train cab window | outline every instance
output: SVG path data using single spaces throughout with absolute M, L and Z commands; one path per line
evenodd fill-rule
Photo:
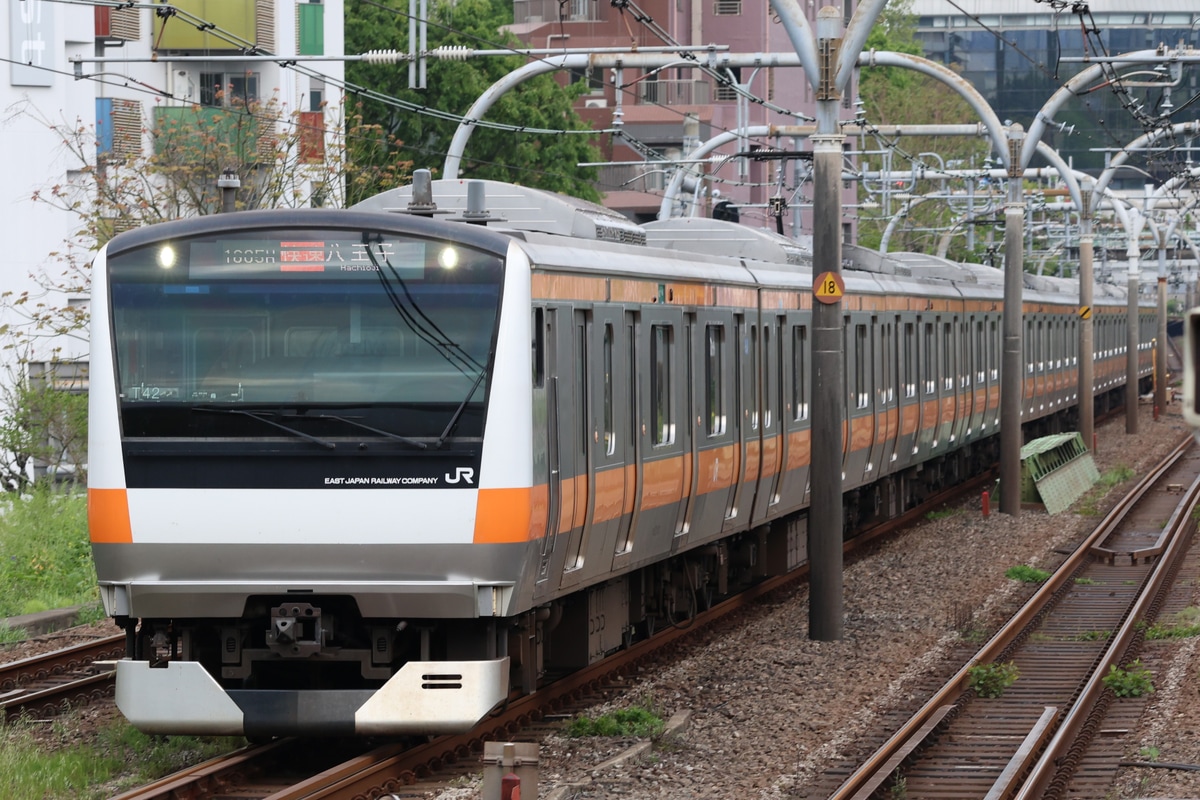
M 791 388 L 793 415 L 793 421 L 807 420 L 809 413 L 809 404 L 807 390 L 807 327 L 802 325 L 792 326 L 792 363 Z
M 657 446 L 673 443 L 674 438 L 674 422 L 673 418 L 671 377 L 672 361 L 672 329 L 666 325 L 652 325 L 650 347 L 651 375 L 650 373 L 653 432 L 653 444 Z
M 708 325 L 705 329 L 705 382 L 707 429 L 709 436 L 718 436 L 724 434 L 726 427 L 726 418 L 723 381 L 724 370 L 725 328 L 719 325 Z
M 544 309 L 538 308 L 533 311 L 532 328 L 533 337 L 532 348 L 533 387 L 538 388 L 544 387 L 545 381 L 545 344 Z
M 916 340 L 915 325 L 911 323 L 905 323 L 904 330 L 903 353 L 903 373 L 901 377 L 905 398 L 916 398 L 916 382 L 917 378 L 916 365 Z
M 863 409 L 869 406 L 869 391 L 867 371 L 870 360 L 867 338 L 867 326 L 859 323 L 855 327 L 854 346 L 855 368 L 854 376 L 855 380 L 855 408 Z
M 615 452 L 616 440 L 614 417 L 613 351 L 614 337 L 613 327 L 611 323 L 606 323 L 604 327 L 603 350 L 603 434 L 605 446 L 605 453 L 610 456 Z

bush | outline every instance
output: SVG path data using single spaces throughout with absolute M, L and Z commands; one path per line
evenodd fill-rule
M 567 735 L 572 737 L 597 736 L 647 738 L 661 734 L 665 727 L 665 723 L 659 715 L 644 707 L 636 707 L 614 711 L 596 718 L 581 716 L 574 719 L 567 728 Z
M 65 491 L 46 482 L 38 482 L 27 495 L 8 495 L 0 499 L 0 616 L 10 616 L 98 602 L 97 580 L 87 531 L 86 498 L 82 493 Z
M 979 696 L 987 698 L 997 698 L 1003 695 L 1004 691 L 1014 683 L 1019 678 L 1019 671 L 1014 662 L 979 664 L 972 667 L 968 670 L 970 688 Z
M 1123 669 L 1114 664 L 1110 666 L 1109 674 L 1102 679 L 1104 685 L 1112 691 L 1118 697 L 1138 697 L 1153 693 L 1154 689 L 1150 673 L 1144 667 L 1139 659 L 1129 664 L 1127 668 Z

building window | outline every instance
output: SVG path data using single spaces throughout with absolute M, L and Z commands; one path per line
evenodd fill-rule
M 202 73 L 200 75 L 200 105 L 205 106 L 243 106 L 257 101 L 259 89 L 259 74 L 251 72 L 231 73 Z
M 730 67 L 724 71 L 724 77 L 729 79 L 729 83 L 719 83 L 715 86 L 714 97 L 714 101 L 734 101 L 737 97 L 737 92 L 734 84 L 740 84 L 741 80 L 741 71 L 739 67 Z
M 97 98 L 95 102 L 96 120 L 97 155 L 102 157 L 129 158 L 141 155 L 143 143 L 142 132 L 144 125 L 140 101 L 108 98 Z
M 299 55 L 324 55 L 324 6 L 317 0 L 297 5 L 297 51 Z

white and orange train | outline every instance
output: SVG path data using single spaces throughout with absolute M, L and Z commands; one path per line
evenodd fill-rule
M 128 656 L 117 664 L 117 703 L 146 732 L 249 735 L 434 733 L 466 729 L 515 691 L 532 691 L 544 675 L 587 664 L 653 629 L 685 618 L 714 597 L 805 562 L 811 425 L 811 264 L 807 254 L 784 238 L 731 223 L 692 219 L 637 225 L 596 206 L 500 183 L 439 181 L 410 208 L 411 189 L 383 194 L 351 210 L 254 211 L 166 223 L 121 234 L 95 259 L 91 374 L 89 523 L 104 608 L 128 634 Z M 994 462 L 998 449 L 1002 295 L 1000 270 L 911 255 L 879 256 L 848 247 L 845 277 L 845 449 L 843 461 L 847 531 L 908 508 L 933 489 Z M 1028 436 L 1070 427 L 1078 391 L 1076 281 L 1026 277 L 1023 417 Z M 1124 384 L 1126 303 L 1123 291 L 1096 288 L 1096 402 L 1103 405 Z M 1145 308 L 1140 342 L 1154 335 L 1154 309 Z

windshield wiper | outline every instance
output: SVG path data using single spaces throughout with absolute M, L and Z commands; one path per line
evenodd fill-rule
M 336 449 L 336 444 L 311 435 L 292 427 L 283 424 L 272 419 L 269 413 L 262 413 L 239 409 L 229 409 L 206 406 L 193 406 L 192 410 L 198 412 L 245 416 L 278 428 L 296 436 L 314 443 L 326 449 Z
M 376 434 L 390 439 L 404 443 L 419 449 L 427 449 L 428 445 L 424 442 L 370 426 L 352 419 L 336 415 L 322 414 L 311 416 L 300 414 L 287 416 L 304 419 L 317 419 L 338 421 Z
M 485 370 L 480 370 L 471 388 L 450 419 L 445 429 L 435 444 L 435 448 L 440 448 L 456 425 L 467 406 L 471 398 L 479 386 L 485 374 Z

